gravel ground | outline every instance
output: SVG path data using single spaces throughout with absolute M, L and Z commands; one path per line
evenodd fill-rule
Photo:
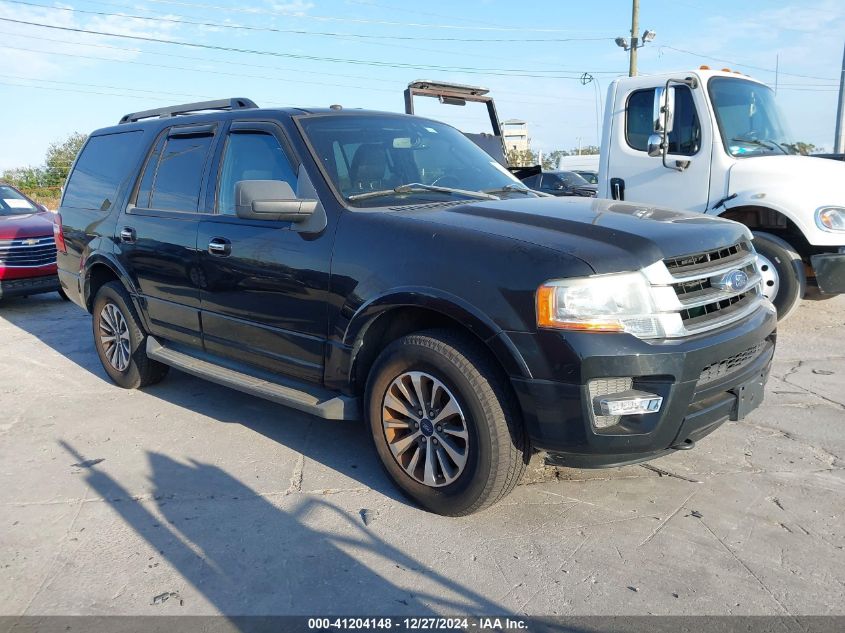
M 380 469 L 361 425 L 319 420 L 174 371 L 163 383 L 143 391 L 124 391 L 109 382 L 92 348 L 89 315 L 52 294 L 0 304 L 0 590 L 0 614 L 384 614 L 401 615 L 480 613 L 550 614 L 845 614 L 845 297 L 804 303 L 783 327 L 764 405 L 741 423 L 728 423 L 695 447 L 643 465 L 595 471 L 544 468 L 538 460 L 515 492 L 492 510 L 462 519 L 441 518 L 418 510 L 399 496 Z

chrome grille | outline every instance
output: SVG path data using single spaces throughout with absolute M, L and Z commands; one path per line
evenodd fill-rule
M 685 331 L 690 334 L 722 326 L 743 317 L 755 308 L 762 298 L 761 280 L 756 263 L 756 253 L 749 242 L 741 242 L 730 246 L 710 251 L 665 259 L 664 263 L 671 277 L 670 284 L 675 293 L 679 306 L 678 311 Z M 745 275 L 746 283 L 740 287 L 734 288 L 723 282 L 726 276 L 739 271 Z
M 38 267 L 56 264 L 56 249 L 54 237 L 51 235 L 37 238 L 24 238 L 9 240 L 0 240 L 0 265 L 8 267 Z
M 755 360 L 766 346 L 766 342 L 761 342 L 721 361 L 712 364 L 704 368 L 701 373 L 698 382 L 698 386 L 706 385 L 736 372 L 747 366 Z

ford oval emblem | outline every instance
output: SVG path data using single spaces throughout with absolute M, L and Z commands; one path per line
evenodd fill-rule
M 720 289 L 735 292 L 740 292 L 745 289 L 748 284 L 749 279 L 747 273 L 739 269 L 735 269 L 722 276 L 715 285 Z

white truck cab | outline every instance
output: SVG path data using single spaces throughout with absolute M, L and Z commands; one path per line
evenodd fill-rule
M 695 71 L 619 78 L 609 86 L 600 159 L 598 197 L 620 199 L 716 215 L 737 221 L 751 228 L 767 293 L 782 319 L 798 305 L 810 276 L 824 294 L 845 293 L 845 162 L 796 155 L 769 86 L 740 73 L 703 67 Z

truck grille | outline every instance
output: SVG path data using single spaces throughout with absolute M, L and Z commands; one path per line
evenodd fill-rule
M 41 267 L 56 263 L 56 249 L 54 237 L 51 235 L 42 237 L 7 240 L 0 240 L 0 266 L 13 267 Z
M 690 334 L 719 327 L 741 318 L 753 310 L 762 299 L 761 280 L 756 263 L 756 253 L 749 242 L 741 242 L 725 248 L 684 256 L 664 259 L 664 263 L 671 277 L 671 285 L 679 303 L 679 312 L 685 331 Z

